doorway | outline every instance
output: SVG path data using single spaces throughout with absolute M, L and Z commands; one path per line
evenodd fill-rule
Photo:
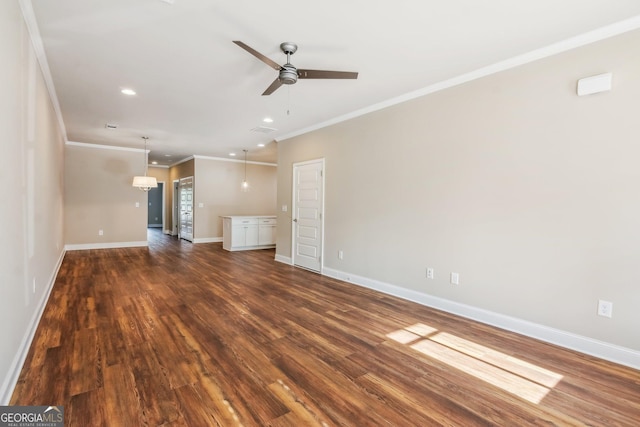
M 320 273 L 322 266 L 324 220 L 323 216 L 324 206 L 324 159 L 293 164 L 293 213 L 292 232 L 293 264 Z
M 147 228 L 162 228 L 164 219 L 164 183 L 158 181 L 158 186 L 155 188 L 151 188 L 148 192 L 148 209 Z

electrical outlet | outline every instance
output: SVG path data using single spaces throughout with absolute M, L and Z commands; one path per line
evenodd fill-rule
M 99 229 L 98 234 L 99 236 L 103 236 L 104 233 L 102 229 Z
M 611 318 L 612 317 L 613 303 L 608 301 L 600 300 L 598 302 L 598 310 L 597 314 L 600 316 Z
M 451 285 L 452 284 L 458 285 L 459 283 L 459 274 L 454 272 L 452 272 L 450 278 Z
M 434 279 L 434 269 L 432 268 L 427 268 L 426 271 L 426 277 L 429 279 Z
M 343 250 L 339 250 L 338 253 L 338 258 L 341 260 L 343 260 L 343 256 L 344 256 Z

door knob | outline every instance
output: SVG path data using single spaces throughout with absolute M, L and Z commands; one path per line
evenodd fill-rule
M 297 219 L 293 219 L 294 222 L 298 222 L 298 220 Z

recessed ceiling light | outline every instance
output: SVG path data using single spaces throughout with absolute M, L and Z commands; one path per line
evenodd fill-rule
M 125 88 L 121 90 L 121 93 L 132 96 L 132 95 L 136 95 L 136 92 L 134 90 L 127 88 Z
M 263 143 L 261 143 L 256 145 L 259 147 L 263 147 L 266 145 Z
M 153 165 L 157 165 L 159 163 L 157 161 L 153 161 L 151 162 Z
M 273 121 L 273 119 L 269 117 L 265 117 L 263 120 L 263 122 L 268 123 L 272 123 Z
M 167 157 L 171 157 L 171 155 L 170 154 L 166 154 L 163 156 Z
M 230 156 L 236 156 L 236 153 L 229 153 Z

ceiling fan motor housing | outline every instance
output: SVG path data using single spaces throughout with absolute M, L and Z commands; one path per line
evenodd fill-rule
M 289 64 L 284 64 L 279 73 L 279 79 L 282 84 L 290 85 L 296 83 L 298 79 L 298 74 L 297 70 L 293 65 Z

